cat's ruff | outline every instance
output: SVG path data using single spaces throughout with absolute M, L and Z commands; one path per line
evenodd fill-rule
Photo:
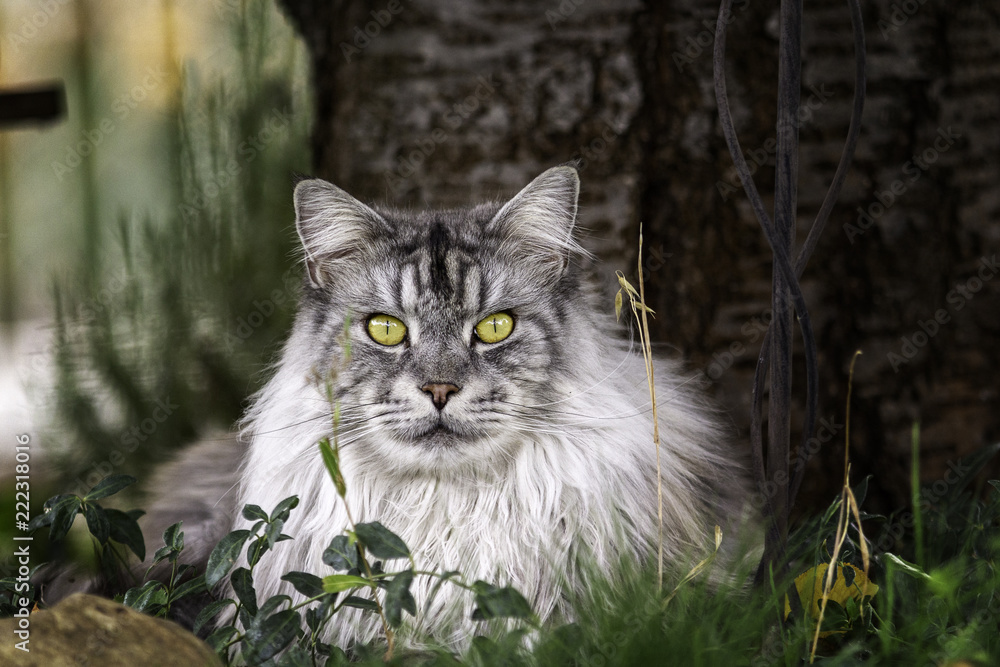
M 624 557 L 645 561 L 657 552 L 657 481 L 652 416 L 643 360 L 616 332 L 613 309 L 590 298 L 576 261 L 582 251 L 573 238 L 579 182 L 575 168 L 563 166 L 546 171 L 509 202 L 465 210 L 411 214 L 367 207 L 332 185 L 314 179 L 296 188 L 297 227 L 303 244 L 308 276 L 300 310 L 273 377 L 255 398 L 243 424 L 247 448 L 237 506 L 250 502 L 269 510 L 290 494 L 301 499 L 283 530 L 295 539 L 277 544 L 254 571 L 260 601 L 280 592 L 302 599 L 280 576 L 291 570 L 332 574 L 320 558 L 333 537 L 349 527 L 345 508 L 322 463 L 317 442 L 333 433 L 325 382 L 329 382 L 341 412 L 338 436 L 348 506 L 355 521 L 379 521 L 404 539 L 421 569 L 460 570 L 466 579 L 515 585 L 543 619 L 567 614 L 563 592 L 584 582 L 580 562 L 607 573 Z M 726 446 L 711 414 L 672 363 L 656 361 L 664 516 L 664 560 L 684 564 L 710 547 L 715 523 L 739 515 L 745 487 L 742 466 Z M 406 623 L 448 646 L 463 647 L 477 631 L 470 593 L 445 584 L 426 613 L 423 608 L 434 581 L 419 575 L 412 586 L 420 613 Z M 376 639 L 382 632 L 378 616 L 345 610 L 332 618 L 329 639 L 342 646 Z M 383 312 L 406 323 L 407 341 L 391 347 L 377 344 L 365 331 L 366 318 Z M 514 328 L 508 338 L 490 345 L 477 339 L 473 327 L 486 315 L 502 311 L 513 314 Z M 422 386 L 450 384 L 443 406 Z M 344 363 L 345 326 L 353 355 Z

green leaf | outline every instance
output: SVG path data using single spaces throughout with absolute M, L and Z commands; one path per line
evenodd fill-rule
M 233 571 L 230 581 L 234 591 L 243 606 L 251 616 L 255 616 L 258 611 L 256 595 L 253 585 L 252 574 L 247 568 L 241 567 Z
M 136 478 L 129 475 L 119 474 L 107 476 L 99 482 L 84 496 L 84 500 L 89 501 L 96 500 L 113 495 L 125 488 L 137 482 Z
M 845 586 L 849 588 L 853 585 L 855 578 L 855 569 L 846 564 L 844 564 L 841 569 L 844 580 Z
M 307 650 L 300 645 L 297 644 L 292 646 L 279 657 L 274 667 L 313 667 L 313 662 Z
M 52 517 L 50 521 L 50 541 L 58 541 L 64 538 L 69 531 L 81 506 L 82 502 L 81 497 L 74 495 L 64 495 L 52 507 L 50 513 Z
M 324 593 L 323 580 L 317 576 L 306 572 L 291 571 L 280 578 L 292 584 L 297 591 L 308 598 L 318 597 Z
M 273 657 L 287 646 L 298 634 L 301 630 L 301 621 L 297 611 L 287 610 L 276 613 L 263 621 L 259 626 L 250 628 L 245 635 L 242 643 L 244 647 L 243 656 L 249 664 L 259 664 Z
M 378 612 L 378 605 L 372 600 L 352 595 L 345 598 L 342 604 L 343 606 L 356 608 L 371 612 Z
M 244 545 L 251 535 L 250 531 L 243 529 L 234 531 L 223 537 L 213 550 L 209 557 L 205 574 L 207 587 L 214 587 L 228 573 L 235 563 Z
M 323 552 L 322 559 L 324 563 L 339 571 L 348 570 L 360 567 L 357 550 L 355 546 L 347 535 L 337 535 L 331 542 L 329 547 Z
M 338 593 L 347 590 L 359 587 L 376 588 L 375 584 L 369 580 L 358 576 L 343 574 L 325 576 L 322 580 L 323 591 L 327 593 Z
M 95 504 L 89 503 L 83 503 L 83 510 L 90 533 L 96 538 L 99 543 L 104 544 L 108 541 L 110 534 L 110 523 L 104 509 Z
M 143 536 L 136 520 L 129 514 L 113 508 L 104 509 L 104 513 L 109 523 L 109 538 L 124 545 L 132 551 L 141 562 L 145 559 L 146 550 Z
M 322 438 L 318 444 L 320 449 L 324 464 L 334 483 L 338 493 L 343 498 L 346 494 L 346 483 L 341 472 L 339 465 L 339 460 L 337 454 L 333 449 L 328 438 Z
M 365 545 L 374 556 L 387 560 L 402 558 L 409 558 L 410 552 L 404 541 L 377 521 L 369 523 L 360 523 L 355 526 L 355 533 L 359 541 Z
M 396 574 L 389 583 L 386 589 L 384 608 L 389 626 L 398 627 L 402 624 L 402 612 L 406 611 L 413 617 L 416 613 L 416 603 L 409 589 L 415 576 L 411 568 Z
M 273 548 L 281 536 L 282 535 L 281 531 L 284 525 L 284 519 L 280 518 L 274 518 L 267 526 L 264 537 L 267 541 L 269 548 Z
M 218 628 L 209 635 L 205 641 L 217 654 L 238 632 L 236 628 L 230 625 L 226 625 Z
M 933 579 L 931 576 L 922 570 L 918 566 L 903 559 L 891 553 L 885 552 L 882 557 L 890 562 L 897 569 L 907 574 L 912 577 L 929 581 Z
M 242 512 L 242 516 L 249 521 L 259 519 L 264 521 L 268 521 L 268 515 L 262 508 L 257 505 L 251 504 L 244 505 Z
M 278 594 L 269 598 L 261 605 L 257 614 L 257 620 L 254 622 L 258 623 L 267 618 L 277 611 L 280 606 L 285 603 L 291 603 L 291 597 L 284 594 Z
M 126 592 L 122 603 L 141 612 L 151 613 L 155 612 L 157 608 L 166 604 L 167 600 L 167 593 L 163 583 L 156 581 L 150 581 L 138 588 L 133 588 Z
M 295 508 L 299 503 L 299 498 L 293 495 L 281 501 L 275 508 L 270 517 L 270 521 L 274 521 L 279 520 L 283 522 L 287 520 L 290 514 L 290 510 Z
M 184 544 L 184 534 L 181 529 L 183 522 L 177 522 L 167 527 L 163 534 L 163 539 L 165 546 L 170 547 L 171 549 L 179 552 L 183 550 Z
M 169 597 L 168 602 L 171 603 L 188 596 L 195 595 L 207 591 L 207 587 L 203 575 L 198 576 L 183 583 L 176 587 Z
M 531 618 L 533 613 L 529 603 L 516 589 L 509 587 L 498 588 L 484 581 L 476 581 L 473 586 L 477 608 L 473 611 L 472 620 L 486 620 L 496 618 L 515 618 L 524 619 Z
M 236 604 L 234 600 L 230 599 L 212 601 L 199 612 L 194 622 L 192 633 L 197 635 L 203 626 L 217 616 L 225 608 Z

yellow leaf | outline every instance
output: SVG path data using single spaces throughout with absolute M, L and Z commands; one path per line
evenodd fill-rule
M 845 607 L 847 599 L 852 598 L 860 604 L 865 597 L 872 597 L 879 591 L 879 587 L 868 579 L 862 571 L 850 564 L 840 562 L 828 600 L 834 601 Z M 808 611 L 811 617 L 815 619 L 819 617 L 820 602 L 823 596 L 823 590 L 828 566 L 827 562 L 821 564 L 799 575 L 795 581 L 795 586 L 804 606 L 809 600 Z M 854 579 L 851 585 L 847 586 L 842 572 L 844 568 L 850 568 L 854 573 Z M 787 618 L 791 611 L 790 603 L 786 596 L 785 605 L 785 617 Z M 824 636 L 830 633 L 820 633 Z
M 619 290 L 616 295 L 615 300 L 615 305 L 616 321 L 619 321 L 621 313 L 622 307 L 622 292 L 623 291 Z

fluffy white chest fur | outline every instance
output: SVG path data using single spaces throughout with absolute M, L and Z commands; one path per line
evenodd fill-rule
M 249 448 L 241 477 L 238 507 L 253 502 L 268 511 L 288 495 L 301 498 L 283 530 L 295 539 L 279 543 L 258 565 L 254 578 L 260 601 L 280 592 L 302 599 L 280 576 L 293 570 L 332 575 L 321 556 L 334 537 L 350 528 L 347 507 L 356 522 L 379 521 L 407 542 L 419 569 L 461 572 L 465 580 L 516 586 L 543 620 L 567 616 L 564 593 L 584 585 L 585 571 L 612 571 L 623 557 L 646 561 L 657 552 L 657 463 L 649 396 L 642 357 L 615 338 L 613 308 L 592 305 L 570 267 L 576 247 L 572 239 L 578 183 L 575 169 L 562 167 L 547 171 L 505 206 L 405 220 L 369 208 L 322 181 L 306 181 L 296 189 L 296 209 L 310 277 L 301 313 L 272 379 L 257 397 L 244 425 Z M 719 517 L 736 517 L 744 488 L 741 468 L 724 445 L 711 415 L 672 365 L 657 361 L 665 561 L 681 564 L 704 553 Z M 425 609 L 435 579 L 418 575 L 412 587 L 419 611 L 404 633 L 422 634 L 451 647 L 463 647 L 477 631 L 471 594 L 447 583 Z M 345 506 L 323 465 L 317 442 L 332 435 L 332 407 L 317 376 L 329 382 L 342 416 L 337 432 L 347 493 Z M 382 631 L 378 616 L 350 610 L 333 618 L 330 639 L 341 646 L 376 639 Z M 505 315 L 514 327 L 498 342 L 477 327 L 501 321 L 490 313 Z M 404 340 L 383 339 L 373 323 L 404 327 Z M 350 361 L 343 365 L 345 330 L 351 339 Z

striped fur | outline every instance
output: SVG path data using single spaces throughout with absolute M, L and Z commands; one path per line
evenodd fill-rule
M 296 189 L 297 222 L 309 275 L 298 317 L 271 380 L 256 397 L 243 425 L 249 447 L 241 477 L 239 504 L 254 503 L 268 509 L 293 493 L 302 500 L 283 530 L 296 539 L 279 544 L 256 571 L 259 600 L 281 592 L 301 599 L 279 576 L 290 570 L 333 573 L 320 559 L 333 537 L 348 528 L 347 511 L 322 464 L 316 441 L 333 434 L 329 387 L 341 413 L 337 433 L 349 509 L 355 521 L 380 521 L 407 541 L 421 569 L 460 570 L 466 579 L 516 585 L 543 618 L 566 617 L 565 591 L 584 585 L 584 562 L 606 572 L 623 558 L 648 559 L 656 550 L 656 461 L 649 399 L 642 357 L 620 338 L 610 304 L 594 303 L 576 262 L 583 252 L 573 238 L 579 180 L 572 166 L 547 170 L 508 203 L 417 214 L 369 208 L 323 180 L 303 181 Z M 704 553 L 719 516 L 737 516 L 744 488 L 742 468 L 725 445 L 713 417 L 672 363 L 656 362 L 663 472 L 665 561 L 678 565 Z M 446 584 L 425 612 L 432 579 L 417 577 L 413 589 L 421 612 L 402 635 L 420 628 L 448 647 L 461 648 L 481 629 L 471 620 L 472 596 Z M 377 616 L 349 613 L 333 619 L 330 639 L 343 646 L 380 636 Z M 408 342 L 392 348 L 379 345 L 366 334 L 366 319 L 377 312 L 393 315 L 408 325 Z M 516 327 L 508 339 L 491 345 L 477 341 L 472 329 L 480 319 L 499 310 L 513 313 Z M 460 386 L 440 413 L 421 386 L 430 382 Z

